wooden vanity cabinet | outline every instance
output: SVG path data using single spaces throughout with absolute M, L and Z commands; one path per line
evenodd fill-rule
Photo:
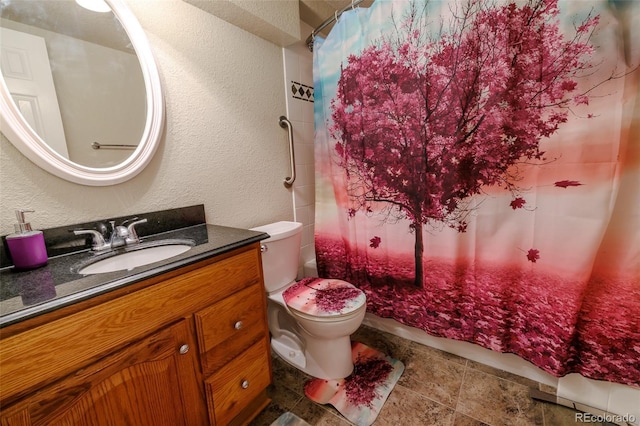
M 39 320 L 36 326 L 13 333 L 10 326 L 2 331 L 0 343 L 0 425 L 87 425 L 184 426 L 246 424 L 269 403 L 265 388 L 272 382 L 269 343 L 259 244 L 250 245 L 138 284 L 132 288 L 114 291 L 112 298 L 62 316 L 51 312 L 51 321 Z

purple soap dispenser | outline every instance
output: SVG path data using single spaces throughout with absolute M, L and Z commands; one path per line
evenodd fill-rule
M 30 223 L 26 222 L 24 213 L 33 212 L 33 210 L 15 210 L 18 223 L 14 225 L 16 233 L 6 236 L 6 240 L 11 258 L 16 269 L 21 270 L 33 269 L 45 265 L 48 259 L 46 248 L 42 231 L 32 230 Z

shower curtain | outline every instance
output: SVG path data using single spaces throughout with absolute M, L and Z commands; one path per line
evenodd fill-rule
M 316 206 L 315 237 L 319 276 L 348 280 L 366 293 L 368 312 L 422 329 L 431 335 L 471 342 L 496 351 L 516 354 L 557 377 L 576 372 L 588 377 L 640 387 L 640 104 L 638 100 L 640 33 L 631 23 L 639 18 L 639 2 L 612 0 L 527 0 L 375 1 L 370 8 L 344 12 L 326 39 L 316 38 L 314 48 Z

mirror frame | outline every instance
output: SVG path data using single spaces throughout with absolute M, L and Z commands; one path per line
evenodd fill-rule
M 31 161 L 53 175 L 75 183 L 91 186 L 101 186 L 114 185 L 129 180 L 142 171 L 151 160 L 160 142 L 162 136 L 164 123 L 164 103 L 159 73 L 147 38 L 136 17 L 123 0 L 105 0 L 128 35 L 140 63 L 146 90 L 147 117 L 141 141 L 130 157 L 118 165 L 104 168 L 87 167 L 73 162 L 54 151 L 46 143 L 30 126 L 23 117 L 14 102 L 3 78 L 0 78 L 0 121 L 2 132 L 17 149 Z

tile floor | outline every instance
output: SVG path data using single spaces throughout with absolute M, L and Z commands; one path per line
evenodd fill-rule
M 552 426 L 577 425 L 574 410 L 558 405 L 532 400 L 529 396 L 529 388 L 534 387 L 549 393 L 555 390 L 537 382 L 401 338 L 363 325 L 351 338 L 402 361 L 405 365 L 405 371 L 393 390 L 373 426 L 400 425 L 474 426 L 487 425 L 492 426 L 531 425 Z M 271 404 L 252 422 L 251 426 L 268 426 L 284 412 L 290 411 L 313 426 L 319 425 L 346 426 L 351 424 L 330 405 L 319 405 L 304 397 L 303 385 L 310 377 L 292 367 L 274 355 L 273 362 L 273 383 L 268 390 L 272 400 Z M 603 426 L 599 423 L 588 423 L 592 426 Z

